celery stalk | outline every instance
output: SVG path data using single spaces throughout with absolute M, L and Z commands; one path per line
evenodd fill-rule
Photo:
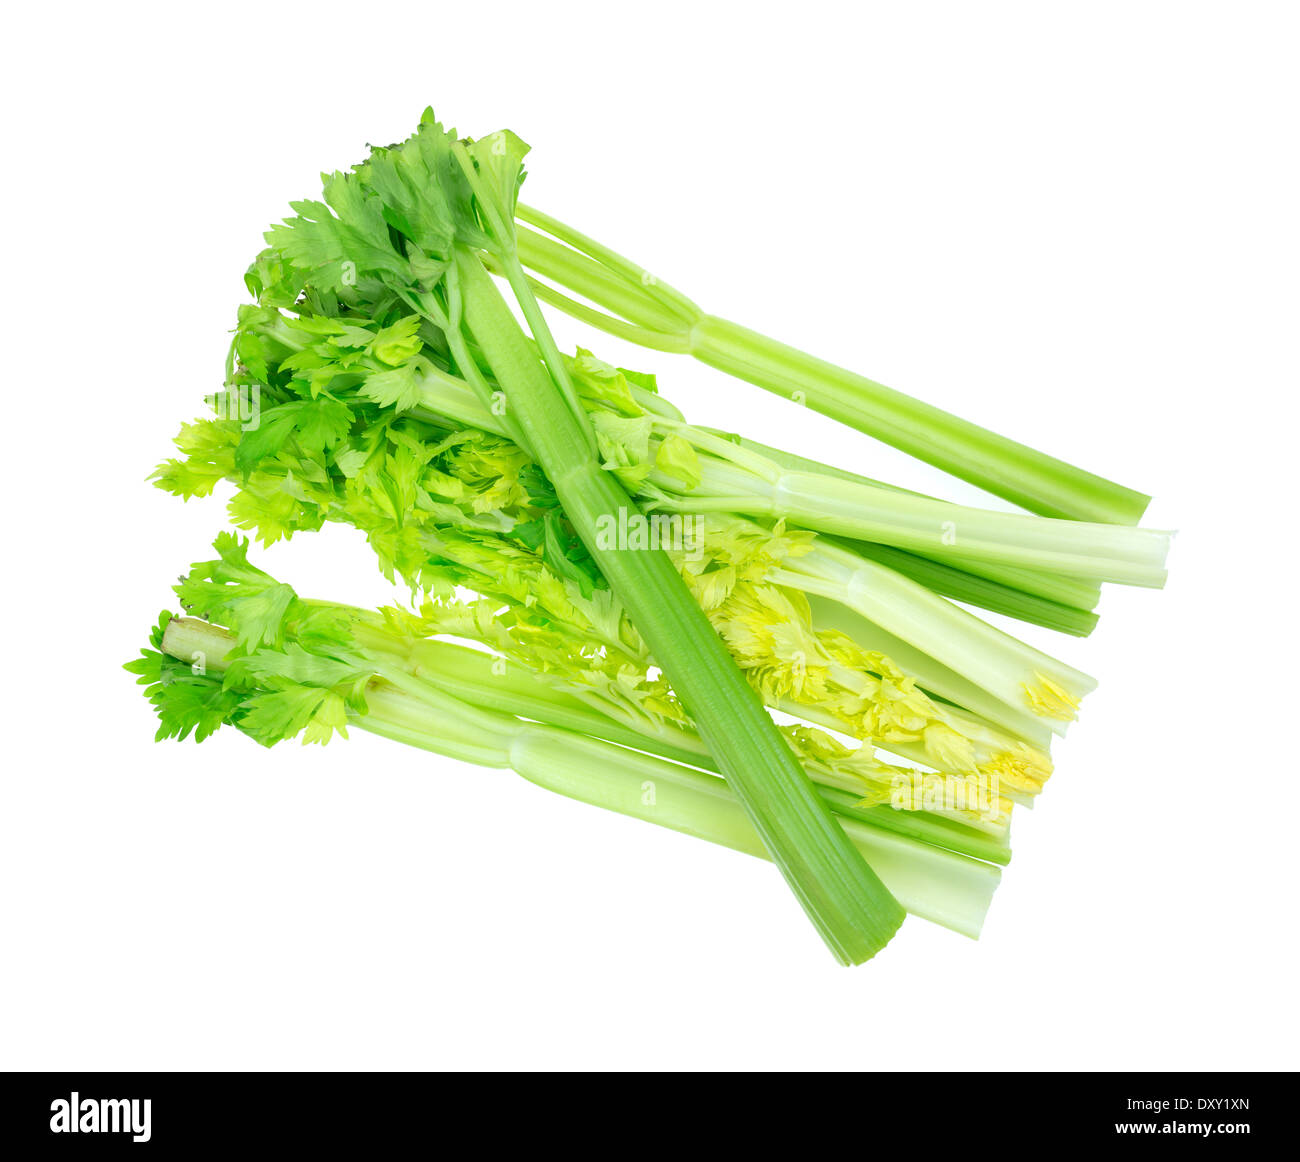
M 712 456 L 701 458 L 701 482 L 689 491 L 656 476 L 656 483 L 671 492 L 664 505 L 682 513 L 733 512 L 790 520 L 801 526 L 854 539 L 887 544 L 943 560 L 950 555 L 963 567 L 973 561 L 1059 572 L 1070 576 L 1154 588 L 1162 587 L 1167 576 L 1164 565 L 1171 534 L 1155 530 L 999 512 L 948 503 L 819 474 L 778 468 L 761 475 L 751 467 Z
M 630 261 L 537 209 L 520 204 L 516 209 L 517 219 L 537 229 L 520 228 L 518 247 L 522 263 L 538 275 L 566 287 L 605 310 L 594 310 L 548 288 L 538 290 L 548 301 L 595 326 L 654 348 L 687 350 L 700 361 L 806 405 L 1039 515 L 1106 523 L 1137 524 L 1150 497 L 1069 464 L 734 323 L 702 312 L 694 303 Z
M 1035 712 L 1052 731 L 1063 734 L 1081 699 L 1095 687 L 1095 680 L 994 627 L 894 571 L 832 545 L 817 545 L 805 556 L 793 559 L 771 574 L 772 580 L 840 603 L 939 662 L 1019 714 Z
M 875 544 L 871 556 L 947 596 L 1085 637 L 1093 628 L 1096 618 L 1074 617 L 1057 607 L 1063 606 L 1084 615 L 1095 609 L 1100 595 L 1100 583 L 1038 570 L 971 560 L 948 551 L 939 559 Z M 742 437 L 729 435 L 705 428 L 711 435 L 720 436 L 785 468 L 836 478 L 931 500 L 935 498 L 813 460 Z M 992 588 L 980 585 L 981 579 L 994 583 Z M 1035 597 L 1043 599 L 1045 607 L 1031 600 Z M 854 548 L 865 553 L 864 541 Z
M 687 725 L 624 712 L 607 701 L 597 707 L 568 692 L 562 675 L 538 670 L 451 642 L 435 639 L 405 641 L 375 621 L 361 620 L 353 632 L 369 653 L 388 658 L 415 679 L 476 706 L 561 727 L 716 773 L 719 768 L 696 732 Z M 1005 830 L 979 829 L 924 812 L 903 811 L 887 806 L 863 805 L 861 787 L 844 781 L 823 765 L 811 762 L 805 766 L 819 793 L 837 815 L 845 815 L 981 859 L 1005 862 L 1009 857 Z M 1046 748 L 1046 731 L 1038 738 L 1027 732 L 1037 745 Z M 791 706 L 798 715 L 805 707 Z
M 537 786 L 762 858 L 771 858 L 731 787 L 715 775 L 546 723 L 526 720 L 454 696 L 422 679 L 385 670 L 385 676 L 372 679 L 365 690 L 365 711 L 349 710 L 349 725 L 408 745 L 478 765 L 512 769 Z M 909 813 L 855 806 L 850 795 L 827 791 L 838 805 L 840 823 L 857 851 L 881 864 L 887 885 L 906 910 L 968 936 L 976 938 L 1001 874 L 993 864 L 935 843 L 963 830 L 921 818 L 900 819 L 892 825 L 878 821 L 882 815 L 903 816 Z M 163 652 L 188 664 L 198 656 L 213 677 L 226 673 L 235 639 L 228 630 L 196 618 L 170 620 L 160 642 Z M 1006 862 L 1005 848 L 971 835 L 963 841 L 996 862 Z
M 807 778 L 664 553 L 602 548 L 597 533 L 601 518 L 636 509 L 627 493 L 590 452 L 589 430 L 558 386 L 566 376 L 557 356 L 544 367 L 476 256 L 458 255 L 457 266 L 465 321 L 520 427 L 528 433 L 534 455 L 552 483 L 566 513 L 697 724 L 701 734 L 803 906 L 837 957 L 845 963 L 860 963 L 880 949 L 901 922 L 902 912 L 815 794 Z M 534 339 L 542 340 L 540 317 L 533 313 Z M 520 277 L 511 281 L 517 295 L 527 298 Z

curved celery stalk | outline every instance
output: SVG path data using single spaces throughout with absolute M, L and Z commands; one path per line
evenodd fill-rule
M 647 716 L 616 718 L 612 708 L 597 708 L 560 689 L 558 681 L 547 681 L 551 676 L 507 660 L 443 640 L 425 639 L 398 645 L 389 634 L 358 631 L 358 636 L 371 650 L 396 656 L 413 676 L 476 705 L 578 731 L 629 747 L 652 750 L 664 758 L 716 770 L 716 765 L 697 733 L 666 719 L 652 724 Z
M 719 768 L 696 732 L 689 726 L 602 702 L 597 706 L 566 689 L 565 677 L 440 639 L 401 639 L 375 622 L 360 619 L 354 633 L 369 654 L 389 658 L 413 678 L 477 706 L 565 728 L 716 773 Z M 870 824 L 977 858 L 1005 863 L 1009 858 L 1006 823 L 975 826 L 929 812 L 905 811 L 882 805 L 863 805 L 863 787 L 816 761 L 804 762 L 820 794 L 838 816 L 846 814 Z M 805 706 L 791 703 L 788 709 L 797 716 L 806 714 Z M 1046 749 L 1047 731 L 1034 744 Z M 919 762 L 925 763 L 929 757 L 913 748 Z M 984 726 L 971 719 L 972 734 Z M 831 730 L 842 725 L 832 720 Z
M 1147 496 L 987 430 L 940 409 L 731 322 L 702 312 L 695 304 L 631 262 L 570 227 L 531 207 L 519 204 L 516 217 L 537 229 L 520 228 L 518 248 L 522 263 L 537 274 L 579 294 L 613 314 L 593 310 L 557 293 L 543 292 L 549 302 L 595 326 L 655 349 L 686 349 L 700 361 L 810 407 L 1039 515 L 1106 523 L 1136 524 L 1150 500 Z
M 530 721 L 457 697 L 422 680 L 390 671 L 367 684 L 363 710 L 349 710 L 348 725 L 418 748 L 482 766 L 512 769 L 536 785 L 576 799 L 767 859 L 766 849 L 733 791 L 721 777 L 542 722 Z M 855 807 L 851 797 L 828 790 L 840 814 L 840 824 L 859 853 L 880 864 L 887 885 L 907 911 L 973 938 L 977 936 L 1001 874 L 995 865 L 934 844 L 933 837 L 958 832 L 922 818 L 900 820 L 893 826 L 879 821 L 880 809 Z M 196 655 L 205 659 L 205 669 L 215 677 L 225 672 L 234 638 L 229 631 L 197 618 L 179 618 L 169 621 L 160 643 L 163 652 L 188 664 Z M 1005 863 L 1005 850 L 986 842 L 987 857 Z
M 628 752 L 613 756 L 608 743 L 540 728 L 525 733 L 510 749 L 514 769 L 525 778 L 549 790 L 757 856 L 771 858 L 738 801 L 722 779 L 647 755 Z M 843 816 L 838 823 L 907 911 L 974 938 L 1000 878 L 996 866 L 871 827 Z
M 501 761 L 485 765 L 508 767 L 537 786 L 575 799 L 765 859 L 772 858 L 730 786 L 719 777 L 597 739 L 538 723 L 521 723 L 501 753 Z M 889 891 L 907 912 L 976 939 L 1001 876 L 996 865 L 861 822 L 847 813 L 836 818 L 851 842 L 878 872 Z M 421 703 L 400 691 L 380 689 L 369 693 L 370 714 L 351 720 L 360 728 L 393 740 L 455 758 L 462 757 L 444 742 L 439 728 L 432 729 Z

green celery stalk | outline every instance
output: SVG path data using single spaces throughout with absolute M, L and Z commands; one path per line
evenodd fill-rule
M 545 213 L 520 203 L 515 214 L 526 226 L 518 230 L 518 250 L 523 265 L 605 309 L 594 310 L 541 283 L 535 290 L 543 299 L 607 332 L 656 349 L 686 351 L 704 363 L 806 405 L 1039 515 L 1104 523 L 1136 524 L 1150 500 L 1148 496 L 1066 463 L 878 383 L 721 318 L 704 313 L 687 298 L 621 256 Z
M 815 794 L 808 779 L 664 553 L 602 548 L 598 532 L 602 518 L 637 509 L 625 490 L 591 453 L 591 437 L 551 379 L 565 373 L 556 360 L 543 366 L 476 255 L 461 252 L 456 256 L 465 321 L 517 420 L 572 523 L 693 718 L 709 748 L 790 885 L 837 958 L 846 963 L 860 963 L 882 948 L 901 922 L 903 913 Z M 539 315 L 534 321 L 534 337 L 540 341 Z
M 616 721 L 611 710 L 601 711 L 547 682 L 547 675 L 513 662 L 443 640 L 423 639 L 397 649 L 390 634 L 358 630 L 358 639 L 374 652 L 387 652 L 401 658 L 413 676 L 476 705 L 574 730 L 636 749 L 650 749 L 662 757 L 716 771 L 716 764 L 697 734 L 670 721 L 660 721 L 653 730 L 645 716 Z
M 1098 583 L 1039 570 L 965 558 L 945 547 L 943 560 L 868 542 L 856 542 L 855 551 L 887 564 L 941 594 L 1081 636 L 1091 631 L 1097 619 L 1089 613 L 1099 597 Z M 436 423 L 451 422 L 509 437 L 508 425 L 485 405 L 473 387 L 464 380 L 429 363 L 418 374 L 421 403 L 408 414 Z M 696 440 L 710 438 L 721 447 L 732 446 L 780 468 L 863 486 L 879 497 L 881 489 L 938 504 L 942 502 L 748 440 L 705 429 L 690 429 L 666 400 L 638 389 L 638 402 L 656 407 L 655 414 L 671 428 L 694 432 Z M 280 344 L 288 352 L 298 352 L 302 346 L 282 319 L 261 320 L 256 330 Z M 770 485 L 760 472 L 757 482 L 738 477 L 739 484 L 751 484 L 756 493 L 749 504 L 762 506 Z
M 364 712 L 351 708 L 347 724 L 407 745 L 479 765 L 512 769 L 534 784 L 560 794 L 763 858 L 771 858 L 730 785 L 715 775 L 543 722 L 529 721 L 459 698 L 420 679 L 391 672 L 387 669 L 365 687 Z M 827 788 L 849 841 L 862 856 L 879 863 L 889 887 L 905 910 L 975 939 L 1000 878 L 999 869 L 985 859 L 1006 863 L 1006 848 L 972 833 L 959 841 L 988 855 L 986 859 L 974 858 L 934 842 L 966 830 L 920 817 L 882 823 L 881 816 L 910 816 L 914 813 L 856 806 L 851 796 Z M 160 642 L 162 652 L 187 664 L 201 656 L 214 684 L 227 669 L 234 637 L 228 630 L 197 618 L 172 618 Z
M 1063 605 L 1085 613 L 1094 610 L 1100 597 L 1100 583 L 1051 572 L 973 560 L 946 551 L 940 559 L 880 545 L 883 555 L 876 558 L 919 580 L 927 576 L 941 583 L 965 588 L 967 592 L 981 593 L 977 580 L 981 578 L 1030 597 L 1040 597 L 1054 605 Z M 705 428 L 705 432 L 722 437 L 785 468 L 832 477 L 935 501 L 939 499 L 836 467 L 823 464 L 753 440 Z M 1023 620 L 1034 621 L 1032 603 L 1027 603 L 1024 616 L 1012 613 Z M 942 565 L 943 569 L 937 572 L 928 570 L 925 561 Z M 973 574 L 973 580 L 954 577 L 953 572 Z M 1009 605 L 1017 599 L 1009 593 L 1005 598 L 996 599 Z M 996 606 L 984 606 L 1002 612 L 1008 611 Z M 983 604 L 973 597 L 960 599 Z M 1076 625 L 1088 624 L 1081 620 Z
M 608 745 L 593 739 L 537 729 L 511 748 L 518 773 L 549 790 L 696 836 L 753 855 L 771 858 L 731 788 L 722 779 L 647 755 L 624 751 L 616 763 Z M 1000 876 L 993 865 L 866 825 L 844 815 L 836 820 L 851 842 L 877 872 L 905 910 L 969 936 L 979 935 L 974 917 L 983 917 Z
M 550 674 L 445 640 L 397 641 L 389 630 L 361 621 L 354 633 L 368 653 L 390 657 L 414 678 L 477 706 L 557 726 L 716 773 L 719 767 L 696 732 L 687 726 L 668 721 L 652 722 L 647 715 L 618 717 L 617 709 L 606 704 L 600 710 L 559 688 Z M 837 815 L 844 815 L 980 859 L 1006 864 L 1010 856 L 1005 830 L 997 834 L 932 814 L 863 804 L 860 790 L 849 789 L 818 763 L 805 764 L 819 794 Z M 1037 744 L 1047 746 L 1045 731 Z
M 960 568 L 885 545 L 846 541 L 843 546 L 862 557 L 888 567 L 938 595 L 1078 637 L 1087 637 L 1095 628 L 1099 618 L 1096 613 L 1033 594 Z
M 681 513 L 732 512 L 789 520 L 803 527 L 854 539 L 882 543 L 945 560 L 950 556 L 963 569 L 974 561 L 1059 572 L 1068 576 L 1154 588 L 1162 588 L 1167 576 L 1164 564 L 1171 534 L 1163 531 L 993 511 L 939 501 L 820 474 L 782 469 L 775 465 L 765 474 L 711 455 L 701 459 L 701 483 L 689 492 L 656 475 L 655 482 L 670 493 L 664 504 Z M 678 426 L 684 436 L 691 430 Z

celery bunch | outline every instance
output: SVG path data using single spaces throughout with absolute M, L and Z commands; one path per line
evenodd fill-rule
M 715 319 L 592 240 L 516 204 L 525 146 L 508 132 L 462 141 L 427 114 L 415 136 L 325 180 L 324 201 L 299 201 L 250 268 L 223 389 L 211 398 L 215 414 L 184 426 L 155 483 L 186 499 L 232 485 L 231 520 L 267 544 L 338 521 L 362 530 L 385 575 L 410 587 L 411 606 L 372 613 L 304 600 L 248 562 L 245 545 L 227 536 L 176 590 L 186 616 L 161 625 L 143 659 L 134 664 L 163 722 L 159 737 L 200 737 L 227 723 L 268 744 L 290 736 L 321 743 L 350 724 L 471 762 L 510 767 L 544 786 L 774 859 L 837 957 L 857 963 L 879 950 L 908 910 L 974 935 L 1009 850 L 1010 813 L 1039 793 L 1053 769 L 1049 751 L 1095 683 L 1084 674 L 992 626 L 953 599 L 1077 635 L 1092 631 L 1101 582 L 1162 586 L 1169 534 L 1131 527 L 1146 499 Z M 537 299 L 659 349 L 685 350 L 776 390 L 797 379 L 812 403 L 1047 516 L 998 513 L 918 495 L 688 422 L 648 376 L 557 350 Z M 599 313 L 524 273 L 528 265 L 620 316 Z M 632 789 L 644 781 L 672 789 L 654 810 L 638 809 Z M 502 276 L 527 326 L 521 326 L 488 272 Z M 797 720 L 778 729 L 767 709 Z M 554 237 L 516 225 L 517 213 Z

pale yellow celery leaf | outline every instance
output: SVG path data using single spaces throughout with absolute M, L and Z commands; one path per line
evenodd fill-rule
M 1036 715 L 1062 721 L 1072 721 L 1076 718 L 1081 699 L 1039 672 L 1035 672 L 1033 684 L 1027 683 L 1023 685 L 1029 707 Z
M 699 461 L 694 447 L 680 435 L 673 433 L 661 440 L 654 456 L 654 468 L 683 483 L 688 490 L 693 490 L 699 486 L 701 479 Z
M 1038 793 L 1052 773 L 1053 766 L 1045 753 L 1023 742 L 1007 749 L 995 752 L 980 762 L 979 768 L 982 773 L 997 780 L 999 785 L 1013 791 L 1031 795 Z

